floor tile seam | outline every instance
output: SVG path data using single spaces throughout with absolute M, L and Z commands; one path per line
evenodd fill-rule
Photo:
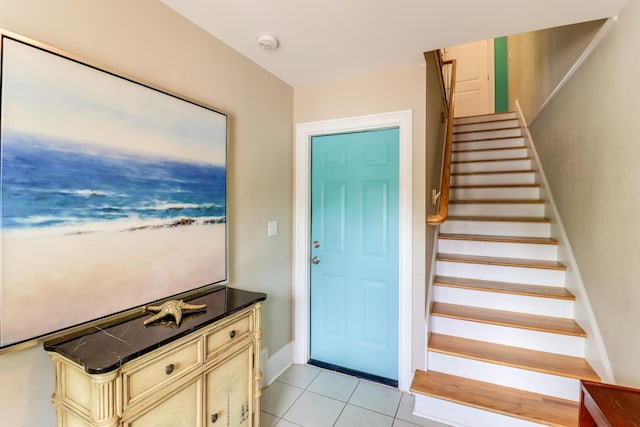
M 396 418 L 389 415 L 366 408 L 356 405 L 348 403 L 346 403 L 338 417 L 337 416 L 336 420 L 332 425 L 332 427 L 335 427 L 347 406 L 351 405 L 350 406 L 361 409 L 380 415 L 382 415 L 388 418 L 391 418 L 391 425 L 392 427 L 394 423 L 396 419 Z
M 353 403 L 348 402 L 345 404 L 349 405 L 362 409 L 379 414 L 387 417 L 396 418 L 395 415 L 390 415 L 386 413 L 381 412 L 373 409 L 364 407 Z M 401 421 L 405 421 L 407 420 L 403 420 Z
M 279 419 L 284 419 L 289 422 L 296 424 L 295 422 L 289 420 L 284 418 L 285 416 L 288 412 L 298 401 L 301 397 L 306 391 L 305 389 L 300 389 L 299 387 L 293 386 L 289 384 L 283 383 L 284 384 L 297 388 L 302 391 L 285 410 L 282 415 Z
M 308 390 L 304 390 L 286 410 L 280 418 L 292 423 L 298 425 L 293 421 L 289 419 L 285 418 L 285 417 L 289 411 L 305 393 L 309 393 L 332 400 L 339 403 L 344 404 L 340 412 L 340 413 L 336 419 L 336 423 L 339 418 L 347 404 L 348 403 L 343 401 Z

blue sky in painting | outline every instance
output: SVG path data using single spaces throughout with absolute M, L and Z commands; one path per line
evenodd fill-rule
M 6 38 L 3 43 L 2 102 L 2 131 L 14 131 L 64 140 L 81 144 L 103 146 L 151 157 L 159 156 L 187 161 L 220 165 L 225 165 L 226 119 L 223 115 L 97 70 Z

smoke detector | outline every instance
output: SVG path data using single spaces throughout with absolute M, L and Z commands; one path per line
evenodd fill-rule
M 268 33 L 263 33 L 258 35 L 257 39 L 257 43 L 260 48 L 267 50 L 273 50 L 279 48 L 279 42 L 277 38 L 273 35 Z

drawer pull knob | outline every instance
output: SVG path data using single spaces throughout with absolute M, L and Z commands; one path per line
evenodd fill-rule
M 215 423 L 216 422 L 218 418 L 218 414 L 217 413 L 210 416 L 211 423 Z
M 236 334 L 236 332 L 237 331 L 233 330 L 229 332 L 229 336 L 231 339 L 235 338 Z
M 172 374 L 175 368 L 175 366 L 174 364 L 170 364 L 165 367 L 165 373 L 168 375 Z

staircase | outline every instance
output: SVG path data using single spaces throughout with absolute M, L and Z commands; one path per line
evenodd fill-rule
M 566 266 L 558 262 L 558 242 L 551 237 L 551 221 L 545 217 L 545 202 L 541 198 L 542 190 L 536 179 L 536 166 L 525 143 L 523 131 L 515 112 L 455 119 L 449 217 L 439 230 L 427 357 L 427 371 L 416 371 L 411 389 L 416 396 L 415 413 L 455 426 L 578 426 L 579 379 L 600 380 L 584 358 L 586 333 L 573 319 L 575 297 L 564 287 Z

